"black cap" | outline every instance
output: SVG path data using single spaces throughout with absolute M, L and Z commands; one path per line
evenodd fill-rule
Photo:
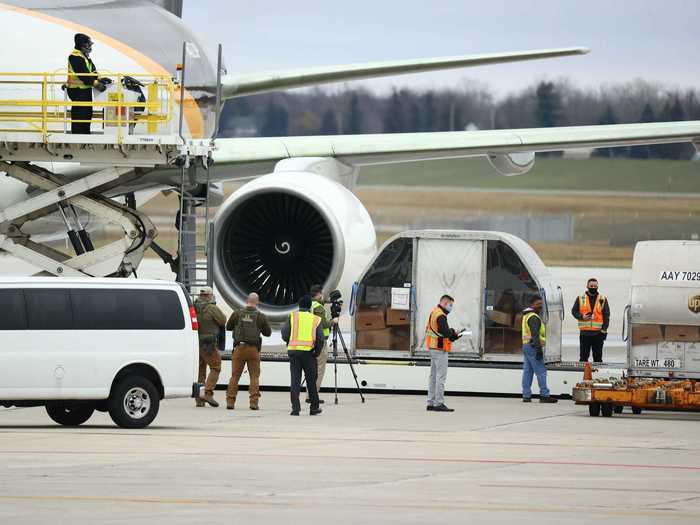
M 74 40 L 75 48 L 78 48 L 83 46 L 84 45 L 92 42 L 90 37 L 87 35 L 80 33 L 78 33 L 74 35 Z
M 309 295 L 305 295 L 300 298 L 298 303 L 300 311 L 301 310 L 308 310 L 310 309 L 312 304 L 312 300 L 310 296 Z
M 310 289 L 309 294 L 313 297 L 318 294 L 323 292 L 323 288 L 322 285 L 315 284 L 310 287 Z

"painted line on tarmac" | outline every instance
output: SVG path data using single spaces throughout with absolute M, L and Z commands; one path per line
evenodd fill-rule
M 257 453 L 213 452 L 180 451 L 166 452 L 162 451 L 134 452 L 118 451 L 119 455 L 128 456 L 156 456 L 165 457 L 169 456 L 218 457 L 226 456 L 231 457 L 293 459 L 315 459 L 353 461 L 384 461 L 457 464 L 478 464 L 538 466 L 574 466 L 583 467 L 639 470 L 700 471 L 700 466 L 678 465 L 665 465 L 622 463 L 588 462 L 557 460 L 528 460 L 512 459 L 508 460 L 456 458 L 400 457 L 383 456 L 363 456 L 304 454 Z M 0 450 L 0 455 L 90 455 L 94 456 L 115 455 L 116 451 L 58 451 L 36 450 Z
M 682 511 L 678 512 L 672 509 L 623 510 L 603 507 L 584 508 L 571 506 L 563 507 L 541 506 L 517 506 L 464 504 L 447 502 L 428 502 L 421 504 L 389 501 L 385 503 L 362 500 L 345 501 L 347 508 L 355 510 L 359 508 L 380 510 L 384 509 L 448 511 L 496 512 L 517 513 L 560 514 L 569 515 L 574 512 L 603 516 L 638 517 L 690 518 L 700 518 L 700 513 Z M 317 509 L 322 506 L 338 508 L 337 502 L 304 498 L 297 501 L 240 501 L 212 499 L 143 497 L 69 496 L 65 495 L 47 496 L 20 496 L 0 495 L 0 501 L 65 502 L 137 504 L 155 504 L 174 505 L 244 507 L 296 508 L 301 509 L 308 508 Z

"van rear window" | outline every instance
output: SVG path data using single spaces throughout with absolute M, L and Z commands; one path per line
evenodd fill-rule
M 0 289 L 0 330 L 24 330 L 27 328 L 26 315 L 26 310 L 23 290 L 5 289 Z
M 179 297 L 175 291 L 169 290 L 113 289 L 74 289 L 70 291 L 72 303 L 74 328 L 82 330 L 181 330 L 186 326 Z

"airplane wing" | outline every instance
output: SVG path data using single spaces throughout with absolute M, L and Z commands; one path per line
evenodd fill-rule
M 237 75 L 226 75 L 222 77 L 222 95 L 224 99 L 250 95 L 277 90 L 302 87 L 332 82 L 356 80 L 396 74 L 402 74 L 513 62 L 587 54 L 589 49 L 581 47 L 459 56 L 427 59 L 403 60 L 300 69 L 284 72 L 256 73 Z
M 681 142 L 691 142 L 700 148 L 700 121 L 675 122 L 523 129 L 447 132 L 379 134 L 322 136 L 247 138 L 217 139 L 214 160 L 216 166 L 229 165 L 262 165 L 288 158 L 309 157 L 332 157 L 351 165 L 366 165 L 435 159 L 507 154 L 523 152 L 541 152 L 586 147 L 606 147 Z

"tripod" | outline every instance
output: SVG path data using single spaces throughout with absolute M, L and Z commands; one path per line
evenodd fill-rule
M 337 374 L 338 352 L 338 339 L 340 339 L 341 344 L 351 371 L 353 375 L 357 388 L 359 394 L 363 403 L 365 403 L 365 399 L 361 388 L 353 365 L 352 360 L 346 345 L 342 334 L 339 328 L 338 323 L 334 323 L 332 329 L 332 345 L 334 361 L 334 381 L 335 403 L 337 406 L 338 402 L 338 389 Z

